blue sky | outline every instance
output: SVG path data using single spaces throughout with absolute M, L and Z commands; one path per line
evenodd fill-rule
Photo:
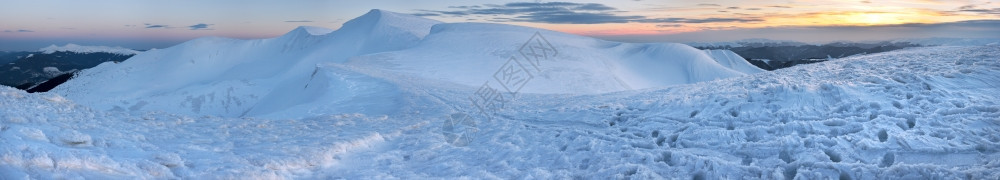
M 547 1 L 460 1 L 454 0 L 432 1 L 384 0 L 348 1 L 314 0 L 280 1 L 248 0 L 188 0 L 166 1 L 138 0 L 0 0 L 0 50 L 32 50 L 53 44 L 75 43 L 79 44 L 120 46 L 141 49 L 166 47 L 198 37 L 215 36 L 250 39 L 278 36 L 298 26 L 308 25 L 336 29 L 343 23 L 372 9 L 380 9 L 422 16 L 447 22 L 486 22 L 511 24 L 543 28 L 570 33 L 621 41 L 652 42 L 728 41 L 750 38 L 764 38 L 813 42 L 844 40 L 854 41 L 925 37 L 979 37 L 1000 38 L 1000 24 L 1000 2 L 987 0 L 936 1 L 932 0 L 854 1 L 806 0 L 724 1 L 661 1 L 639 0 Z

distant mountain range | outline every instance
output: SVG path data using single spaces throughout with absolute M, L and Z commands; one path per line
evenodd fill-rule
M 698 48 L 722 49 L 726 49 L 736 47 L 764 47 L 787 46 L 791 46 L 810 45 L 807 43 L 794 41 L 780 40 L 775 40 L 759 38 L 755 38 L 753 39 L 747 39 L 728 42 L 693 42 L 683 43 L 690 46 Z
M 719 42 L 691 42 L 683 43 L 694 47 L 719 49 L 727 47 L 731 48 L 740 47 L 768 47 L 785 46 L 818 45 L 833 45 L 837 44 L 856 45 L 872 45 L 887 44 L 906 43 L 924 46 L 976 46 L 994 44 L 1000 44 L 1000 38 L 957 38 L 934 37 L 930 38 L 912 38 L 874 41 L 841 41 L 825 43 L 810 43 L 787 40 L 777 40 L 758 38 Z
M 711 50 L 716 49 L 723 49 L 730 50 L 743 57 L 749 62 L 762 69 L 769 70 L 774 70 L 794 66 L 800 64 L 806 64 L 820 62 L 836 58 L 841 58 L 855 55 L 876 53 L 889 51 L 912 47 L 927 46 L 950 45 L 983 45 L 988 44 L 993 41 L 988 39 L 980 40 L 958 39 L 939 38 L 935 39 L 921 39 L 899 40 L 875 42 L 836 42 L 817 45 L 791 41 L 780 41 L 761 39 L 744 40 L 732 42 L 694 43 L 687 43 L 699 49 Z
M 64 46 L 51 46 L 42 48 L 38 51 L 24 52 L 6 52 L 0 53 L 0 85 L 15 87 L 24 90 L 29 90 L 29 92 L 46 91 L 55 85 L 47 88 L 43 87 L 32 90 L 32 88 L 37 86 L 50 79 L 60 77 L 67 79 L 72 76 L 74 72 L 84 69 L 90 68 L 105 62 L 121 62 L 141 52 L 140 51 L 117 47 L 93 46 L 83 46 L 72 44 L 68 44 Z

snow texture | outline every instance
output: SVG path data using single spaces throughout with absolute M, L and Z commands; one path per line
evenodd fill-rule
M 617 43 L 523 27 L 489 24 L 447 24 L 375 9 L 327 35 L 303 28 L 273 39 L 253 40 L 203 38 L 165 49 L 146 52 L 120 64 L 104 63 L 49 93 L 30 94 L 8 87 L 0 87 L 0 179 L 397 179 L 461 178 L 492 179 L 980 179 L 1000 177 L 1000 99 L 997 95 L 1000 79 L 1000 46 L 924 47 L 858 56 L 766 72 L 746 74 L 723 65 L 704 52 L 679 44 L 637 44 Z M 509 99 L 493 113 L 483 114 L 469 102 L 493 76 L 512 57 L 518 57 L 521 44 L 541 34 L 558 52 L 527 71 L 539 73 L 513 99 Z
M 135 50 L 119 47 L 95 46 L 84 46 L 73 44 L 68 44 L 61 46 L 51 45 L 47 47 L 39 49 L 42 53 L 47 54 L 51 54 L 57 52 L 64 52 L 87 53 L 96 53 L 100 52 L 124 55 L 133 55 L 141 53 Z

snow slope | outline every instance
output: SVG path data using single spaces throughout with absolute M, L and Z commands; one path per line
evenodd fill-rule
M 752 74 L 767 71 L 757 67 L 750 63 L 744 58 L 740 56 L 731 50 L 720 49 L 718 50 L 702 50 L 718 63 L 728 68 L 747 74 Z
M 924 47 L 854 57 L 719 80 L 654 89 L 571 96 L 560 94 L 530 93 L 506 104 L 495 116 L 480 116 L 468 99 L 477 89 L 449 82 L 375 70 L 365 76 L 348 65 L 329 63 L 319 66 L 316 78 L 341 76 L 343 80 L 315 80 L 321 82 L 358 84 L 350 87 L 372 87 L 397 90 L 406 105 L 389 115 L 338 114 L 301 118 L 226 117 L 174 114 L 154 111 L 127 113 L 90 108 L 53 93 L 31 94 L 0 86 L 0 179 L 50 179 L 73 178 L 102 179 L 162 179 L 185 178 L 229 179 L 425 179 L 429 178 L 566 179 L 574 178 L 623 179 L 982 179 L 1000 177 L 1000 97 L 996 93 L 1000 88 L 1000 46 L 970 46 L 966 47 Z
M 135 50 L 119 47 L 95 46 L 84 46 L 73 44 L 68 44 L 61 46 L 51 45 L 47 47 L 38 50 L 46 54 L 50 54 L 56 52 L 65 51 L 65 52 L 88 53 L 103 52 L 115 54 L 126 55 L 133 55 L 141 53 Z
M 533 28 L 494 24 L 466 23 L 445 23 L 413 16 L 372 9 L 369 13 L 345 23 L 339 30 L 332 31 L 314 27 L 300 27 L 280 37 L 257 40 L 241 40 L 212 37 L 196 39 L 167 49 L 148 51 L 119 64 L 108 63 L 82 72 L 75 78 L 52 91 L 75 101 L 101 110 L 130 111 L 156 110 L 180 114 L 234 117 L 276 117 L 297 118 L 339 113 L 386 114 L 409 105 L 398 88 L 390 83 L 372 83 L 381 81 L 373 74 L 387 74 L 439 81 L 475 88 L 486 82 L 497 88 L 495 73 L 507 63 L 516 64 L 531 75 L 531 85 L 518 91 L 525 93 L 587 94 L 660 87 L 735 77 L 745 75 L 720 64 L 701 51 L 682 44 L 635 44 L 612 42 Z M 537 53 L 551 56 L 531 64 L 524 54 L 538 44 L 557 51 L 541 51 Z M 346 103 L 371 100 L 362 97 L 380 97 L 378 103 Z M 538 38 L 529 46 L 521 46 L 536 34 Z

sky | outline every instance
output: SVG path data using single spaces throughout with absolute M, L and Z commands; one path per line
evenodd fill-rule
M 155 0 L 0 0 L 0 51 L 34 50 L 53 44 L 67 44 L 119 46 L 137 49 L 164 48 L 199 37 L 216 36 L 245 39 L 269 38 L 279 36 L 299 26 L 315 26 L 336 29 L 343 23 L 374 9 L 410 14 L 447 22 L 480 22 L 509 24 L 535 27 L 616 41 L 633 42 L 712 42 L 759 38 L 817 43 L 837 41 L 871 41 L 904 38 L 950 37 L 959 38 L 1000 38 L 1000 0 L 890 0 L 886 1 L 864 0 L 847 1 L 835 0 L 728 0 L 710 1 L 640 0 L 545 1 L 463 0 L 306 0 L 284 1 L 260 0 L 181 0 L 165 1 Z

